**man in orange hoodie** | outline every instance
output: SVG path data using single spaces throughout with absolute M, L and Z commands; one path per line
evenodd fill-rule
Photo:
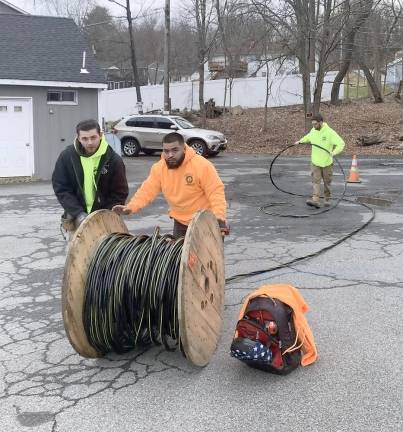
M 218 175 L 214 165 L 203 157 L 195 153 L 193 149 L 185 144 L 183 137 L 176 131 L 165 136 L 163 140 L 163 148 L 161 160 L 153 165 L 148 177 L 134 195 L 127 205 L 117 205 L 112 208 L 117 214 L 134 214 L 152 202 L 161 191 L 170 206 L 169 216 L 174 219 L 173 235 L 177 238 L 185 235 L 188 226 L 194 214 L 199 210 L 206 209 L 212 211 L 215 215 L 223 235 L 228 233 L 226 222 L 226 203 L 223 183 Z

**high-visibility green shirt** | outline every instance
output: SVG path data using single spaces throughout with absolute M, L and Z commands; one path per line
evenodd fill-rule
M 87 213 L 90 213 L 94 202 L 97 187 L 96 182 L 96 176 L 101 157 L 105 154 L 108 148 L 108 144 L 103 136 L 100 145 L 97 150 L 93 155 L 89 156 L 80 156 L 80 159 L 84 174 L 84 195 L 87 211 Z
M 331 128 L 324 122 L 320 130 L 317 130 L 313 127 L 309 133 L 299 140 L 300 143 L 311 143 L 316 145 L 311 148 L 311 160 L 313 165 L 320 167 L 325 167 L 330 166 L 333 162 L 333 155 L 336 155 L 342 152 L 345 146 L 343 139 Z M 317 146 L 321 147 L 321 148 L 315 147 Z M 325 150 L 321 150 L 322 147 Z

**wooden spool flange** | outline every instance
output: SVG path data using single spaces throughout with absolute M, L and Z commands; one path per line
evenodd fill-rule
M 216 348 L 221 327 L 224 302 L 224 291 L 225 283 L 223 242 L 216 218 L 210 211 L 201 211 L 195 214 L 188 228 L 186 235 L 182 253 L 179 277 L 178 294 L 178 312 L 181 343 L 186 356 L 194 365 L 203 366 L 208 364 Z
M 102 357 L 102 354 L 97 351 L 90 345 L 84 329 L 83 320 L 83 310 L 85 286 L 89 266 L 92 258 L 100 243 L 108 234 L 115 233 L 128 233 L 127 227 L 121 217 L 109 210 L 98 210 L 87 217 L 76 231 L 70 243 L 65 265 L 62 292 L 62 311 L 65 330 L 69 340 L 74 349 L 82 356 L 91 358 Z
M 205 366 L 209 362 L 216 348 L 221 327 L 224 302 L 224 289 L 225 283 L 223 245 L 219 228 L 215 217 L 210 211 L 199 211 L 193 218 L 188 228 L 183 247 L 179 273 L 178 296 L 178 313 L 180 338 L 185 355 L 194 365 Z M 126 225 L 118 215 L 108 210 L 100 210 L 90 214 L 77 230 L 70 244 L 65 266 L 62 293 L 63 319 L 66 333 L 73 348 L 82 356 L 91 358 L 102 357 L 100 353 L 91 346 L 86 336 L 83 324 L 83 310 L 85 286 L 89 264 L 101 241 L 110 233 L 128 233 Z

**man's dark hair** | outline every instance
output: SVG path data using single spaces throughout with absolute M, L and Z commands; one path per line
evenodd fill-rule
M 312 117 L 311 119 L 312 121 L 323 122 L 324 120 L 322 115 L 318 113 L 319 114 L 317 114 L 313 116 Z
M 96 120 L 92 119 L 88 119 L 90 120 L 85 120 L 78 123 L 76 127 L 76 132 L 78 136 L 79 134 L 79 132 L 82 131 L 88 131 L 94 129 L 96 129 L 99 135 L 101 133 L 101 129 L 99 124 Z
M 184 145 L 184 139 L 182 135 L 176 132 L 174 132 L 167 134 L 163 139 L 163 143 L 167 144 L 171 144 L 175 142 L 177 142 L 182 145 Z

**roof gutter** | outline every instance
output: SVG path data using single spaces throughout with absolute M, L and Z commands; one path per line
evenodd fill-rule
M 15 10 L 15 11 L 20 13 L 24 15 L 29 15 L 29 13 L 12 4 L 5 0 L 1 0 L 0 3 L 2 3 L 11 9 Z
M 90 83 L 74 82 L 52 81 L 23 80 L 13 79 L 0 79 L 0 85 L 28 86 L 50 87 L 77 88 L 86 88 L 107 89 L 107 84 L 103 83 Z

